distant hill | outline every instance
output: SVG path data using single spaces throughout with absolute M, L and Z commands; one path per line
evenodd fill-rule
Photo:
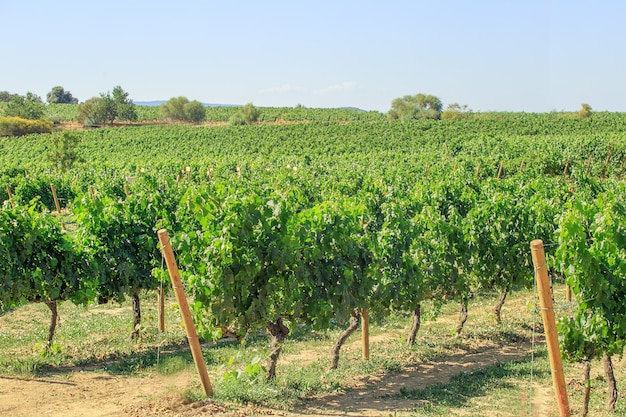
M 162 104 L 167 102 L 169 100 L 155 100 L 153 101 L 136 101 L 132 102 L 136 105 L 141 106 L 158 106 Z M 222 104 L 206 103 L 202 103 L 204 106 L 209 107 L 236 107 L 241 105 L 229 104 Z
M 134 104 L 140 106 L 158 106 L 168 101 L 166 100 L 155 100 L 153 101 L 134 101 Z M 235 104 L 225 104 L 205 103 L 201 103 L 207 107 L 238 107 L 243 105 Z M 361 112 L 365 112 L 367 111 L 356 107 L 340 107 L 339 110 L 349 110 Z

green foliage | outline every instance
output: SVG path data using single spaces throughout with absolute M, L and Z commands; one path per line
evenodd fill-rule
M 52 146 L 48 153 L 48 158 L 54 169 L 58 172 L 64 172 L 72 168 L 76 162 L 80 159 L 76 150 L 76 147 L 80 141 L 78 137 L 66 131 L 61 135 L 53 136 L 52 141 Z
M 52 132 L 53 124 L 50 120 L 38 119 L 40 120 L 31 120 L 18 117 L 0 117 L 0 136 L 22 136 L 31 134 L 50 133 Z
M 75 245 L 70 236 L 62 232 L 59 223 L 48 214 L 40 214 L 36 205 L 19 206 L 14 209 L 5 208 L 0 210 L 0 284 L 0 305 L 4 310 L 26 302 L 54 300 L 71 300 L 78 303 L 84 303 L 93 296 L 93 283 L 89 278 L 91 267 L 89 260 L 79 246 Z
M 69 91 L 65 91 L 62 86 L 54 86 L 51 90 L 47 95 L 47 102 L 50 104 L 78 104 L 78 99 L 73 97 Z
M 467 105 L 461 105 L 457 103 L 450 103 L 446 108 L 441 114 L 441 120 L 460 120 L 464 119 L 468 117 L 471 111 Z
M 198 123 L 202 122 L 205 118 L 206 112 L 205 106 L 197 100 L 194 100 L 184 105 L 184 113 L 187 120 L 193 123 Z
M 17 94 L 13 94 L 7 91 L 0 91 L 0 102 L 9 102 L 15 97 L 19 95 Z
M 178 97 L 172 98 L 160 106 L 161 111 L 164 117 L 169 119 L 183 121 L 187 121 L 195 123 L 199 123 L 205 119 L 206 111 L 205 107 L 200 102 L 195 100 L 190 102 L 186 97 Z
M 37 120 L 43 118 L 45 111 L 45 105 L 40 97 L 30 92 L 28 92 L 25 97 L 17 95 L 13 97 L 6 107 L 5 112 L 5 116 L 24 118 L 22 119 Z
M 85 125 L 99 125 L 107 123 L 112 124 L 117 120 L 128 121 L 137 121 L 137 115 L 134 103 L 128 97 L 128 93 L 123 90 L 120 86 L 116 86 L 113 90 L 113 95 L 109 92 L 100 94 L 100 97 L 94 97 L 79 105 L 76 114 L 76 121 Z
M 186 117 L 184 109 L 185 105 L 189 103 L 189 101 L 186 97 L 180 96 L 172 98 L 165 103 L 161 104 L 160 107 L 163 117 L 175 120 L 186 120 Z
M 438 97 L 431 95 L 427 95 L 419 93 L 413 96 L 407 95 L 400 98 L 396 98 L 392 102 L 391 108 L 388 113 L 389 119 L 394 120 L 398 119 L 402 121 L 412 120 L 416 119 L 420 120 L 431 119 L 440 119 L 442 109 L 443 105 Z
M 244 106 L 240 108 L 237 112 L 230 117 L 229 122 L 230 125 L 246 125 L 255 123 L 259 119 L 260 115 L 260 110 L 255 107 L 252 103 L 249 103 Z
M 623 353 L 626 340 L 626 307 L 622 301 L 626 296 L 626 284 L 623 278 L 626 273 L 626 207 L 623 202 L 626 194 L 626 190 L 622 184 L 610 183 L 609 189 L 590 201 L 585 195 L 567 204 L 566 209 L 561 218 L 558 234 L 559 246 L 556 252 L 557 263 L 578 301 L 578 306 L 573 316 L 559 322 L 564 335 L 563 348 L 567 354 L 578 360 L 602 353 L 611 355 Z
M 581 108 L 578 112 L 577 115 L 578 113 L 579 118 L 584 119 L 591 117 L 592 112 L 591 111 L 592 109 L 590 105 L 585 103 L 584 102 L 581 106 Z

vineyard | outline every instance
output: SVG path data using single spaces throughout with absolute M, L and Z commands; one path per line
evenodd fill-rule
M 537 310 L 529 242 L 540 238 L 545 244 L 548 270 L 559 290 L 565 283 L 573 295 L 559 315 L 559 337 L 565 361 L 583 366 L 567 377 L 607 392 L 599 401 L 615 412 L 623 411 L 623 375 L 614 376 L 613 362 L 622 356 L 626 337 L 626 204 L 626 188 L 622 180 L 626 166 L 626 115 L 598 112 L 586 120 L 555 114 L 476 114 L 469 120 L 390 122 L 376 114 L 348 110 L 322 111 L 295 109 L 267 109 L 263 120 L 292 120 L 300 123 L 227 126 L 146 125 L 75 131 L 72 152 L 62 148 L 62 133 L 0 139 L 0 201 L 4 201 L 0 216 L 0 334 L 23 309 L 45 303 L 50 314 L 47 335 L 36 341 L 44 353 L 25 368 L 35 374 L 78 364 L 65 340 L 56 338 L 59 309 L 96 310 L 130 301 L 129 345 L 121 352 L 93 353 L 91 362 L 123 356 L 141 362 L 165 340 L 173 346 L 181 343 L 181 332 L 169 329 L 160 337 L 145 320 L 155 292 L 169 282 L 156 231 L 168 230 L 201 341 L 216 341 L 227 334 L 242 342 L 238 351 L 263 350 L 267 357 L 249 359 L 244 371 L 218 370 L 223 386 L 238 386 L 231 391 L 215 386 L 218 399 L 275 407 L 266 393 L 294 388 L 281 369 L 281 349 L 293 338 L 327 343 L 327 363 L 313 362 L 339 374 L 360 365 L 358 372 L 385 375 L 413 365 L 405 360 L 394 368 L 372 352 L 371 368 L 339 355 L 365 317 L 381 329 L 403 320 L 395 356 L 427 356 L 428 343 L 421 340 L 431 322 L 446 318 L 438 336 L 449 344 L 468 346 L 481 338 L 503 344 L 536 338 L 530 312 L 523 319 L 506 305 L 512 299 L 520 309 Z M 288 407 L 297 408 L 309 398 L 347 388 L 324 372 L 320 377 L 334 380 L 330 385 L 309 384 Z M 442 405 L 401 389 L 415 415 L 419 415 Z M 0 357 L 8 375 L 23 373 L 24 363 L 9 355 Z M 574 408 L 583 416 L 590 391 L 581 389 Z M 590 383 L 591 365 L 604 369 L 601 384 Z M 74 155 L 70 166 L 55 163 L 58 153 Z M 228 120 L 230 108 L 215 108 L 215 120 Z M 483 323 L 468 328 L 472 315 L 481 315 Z M 203 353 L 210 363 L 216 356 L 206 344 Z

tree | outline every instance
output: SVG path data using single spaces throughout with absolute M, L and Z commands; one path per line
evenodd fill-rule
M 198 101 L 194 100 L 184 105 L 184 113 L 187 120 L 194 123 L 198 123 L 202 122 L 205 118 L 206 114 L 206 109 L 204 105 Z
M 186 97 L 181 96 L 172 98 L 160 106 L 163 116 L 168 119 L 198 123 L 204 120 L 206 114 L 206 110 L 203 104 L 196 100 L 190 102 Z
M 10 116 L 33 120 L 42 119 L 45 111 L 45 106 L 41 98 L 34 93 L 28 92 L 25 96 L 15 95 L 8 104 L 5 111 L 5 116 Z
M 116 86 L 113 90 L 113 99 L 116 110 L 116 116 L 119 120 L 132 121 L 137 121 L 136 107 L 130 98 L 128 98 L 129 93 L 124 91 L 120 86 Z
M 590 105 L 585 103 L 584 102 L 581 106 L 581 108 L 578 112 L 578 116 L 583 119 L 588 118 L 591 116 L 591 111 L 592 109 Z
M 14 97 L 18 96 L 17 94 L 13 94 L 7 91 L 0 91 L 0 102 L 10 102 Z
M 413 96 L 407 95 L 403 97 L 394 99 L 391 108 L 388 113 L 388 117 L 393 120 L 399 119 L 403 121 L 417 119 L 423 120 L 428 119 L 440 119 L 443 105 L 438 97 L 431 95 L 425 95 L 420 93 Z
M 185 120 L 185 113 L 184 109 L 185 105 L 189 103 L 189 101 L 186 97 L 181 96 L 172 98 L 165 103 L 161 104 L 160 108 L 163 115 L 166 118 L 174 120 Z
M 137 120 L 137 116 L 134 103 L 128 97 L 128 93 L 123 90 L 120 86 L 116 86 L 113 90 L 113 95 L 109 92 L 100 94 L 100 97 L 94 97 L 79 105 L 76 118 L 77 121 L 86 125 L 97 125 L 107 123 L 113 124 L 115 120 L 124 120 L 133 121 Z
M 62 86 L 55 86 L 47 95 L 47 102 L 50 104 L 78 104 L 78 99 L 73 97 L 69 91 L 65 91 Z
M 230 125 L 242 125 L 251 124 L 257 121 L 260 116 L 260 111 L 251 103 L 249 103 L 244 106 L 240 108 L 237 112 L 230 117 L 229 122 Z
M 446 108 L 441 114 L 441 120 L 460 120 L 466 118 L 471 109 L 468 109 L 468 105 L 461 105 L 457 103 L 450 103 Z

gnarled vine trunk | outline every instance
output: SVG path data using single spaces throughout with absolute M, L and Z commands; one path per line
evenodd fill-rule
M 270 357 L 266 376 L 266 380 L 271 380 L 276 378 L 276 365 L 285 339 L 290 332 L 289 328 L 284 325 L 283 322 L 282 317 L 279 316 L 275 322 L 267 321 L 266 327 L 271 335 L 270 350 Z
M 608 384 L 608 392 L 609 396 L 607 402 L 607 410 L 613 412 L 615 408 L 616 403 L 618 399 L 618 393 L 611 356 L 610 356 L 605 352 L 603 355 L 603 363 L 605 374 L 607 378 Z
M 494 307 L 493 311 L 496 318 L 497 323 L 501 325 L 501 311 L 506 298 L 510 289 L 510 284 L 507 284 L 501 293 L 499 299 L 497 303 Z
M 468 309 L 467 307 L 468 303 L 468 299 L 465 297 L 462 298 L 460 312 L 457 326 L 456 331 L 456 336 L 460 336 L 461 332 L 462 332 L 464 325 L 467 320 L 468 316 Z
M 421 322 L 421 304 L 418 303 L 415 309 L 412 314 L 412 323 L 409 335 L 408 342 L 409 347 L 415 344 L 417 334 L 420 328 Z
M 131 335 L 131 340 L 133 340 L 138 337 L 139 337 L 140 333 L 141 317 L 140 300 L 139 295 L 139 290 L 137 290 L 133 293 L 132 298 L 133 324 Z
M 46 301 L 45 303 L 51 311 L 51 316 L 46 344 L 48 348 L 52 346 L 52 342 L 55 332 L 58 319 L 57 301 Z
M 351 311 L 350 324 L 344 332 L 339 338 L 334 347 L 332 352 L 333 354 L 332 358 L 331 369 L 335 369 L 338 367 L 339 357 L 340 350 L 342 346 L 352 333 L 358 328 L 360 319 L 360 309 L 356 308 Z

